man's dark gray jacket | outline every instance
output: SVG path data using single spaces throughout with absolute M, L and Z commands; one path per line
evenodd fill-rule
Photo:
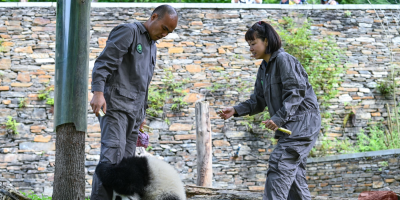
M 155 43 L 150 37 L 145 27 L 141 23 L 137 23 L 123 24 L 116 27 L 111 31 L 104 50 L 96 60 L 92 74 L 92 92 L 97 91 L 103 92 L 107 103 L 107 110 L 120 110 L 137 114 L 136 113 L 147 107 L 148 88 L 152 78 L 155 66 L 157 49 Z

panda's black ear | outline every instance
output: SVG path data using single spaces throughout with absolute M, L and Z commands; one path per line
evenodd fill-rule
M 121 196 L 116 196 L 115 200 L 122 200 Z

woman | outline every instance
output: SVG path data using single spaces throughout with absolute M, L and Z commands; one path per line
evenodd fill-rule
M 249 45 L 252 56 L 256 59 L 264 59 L 258 71 L 254 91 L 249 100 L 243 102 L 236 106 L 223 109 L 219 114 L 222 119 L 227 119 L 233 116 L 253 115 L 262 112 L 267 106 L 271 117 L 269 120 L 261 122 L 269 129 L 275 131 L 275 138 L 278 139 L 278 144 L 270 156 L 269 161 L 269 165 L 263 198 L 263 200 L 279 200 L 288 199 L 295 200 L 312 199 L 306 181 L 306 158 L 317 140 L 321 124 L 321 120 L 317 98 L 308 80 L 308 76 L 304 69 L 297 59 L 284 51 L 281 47 L 281 41 L 279 36 L 270 24 L 260 21 L 252 26 L 246 33 L 245 38 Z M 282 132 L 277 130 L 280 126 L 292 131 L 291 135 Z

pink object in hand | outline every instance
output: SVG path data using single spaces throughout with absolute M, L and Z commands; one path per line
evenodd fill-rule
M 136 147 L 143 147 L 147 148 L 149 143 L 149 135 L 147 133 L 139 131 L 138 136 Z

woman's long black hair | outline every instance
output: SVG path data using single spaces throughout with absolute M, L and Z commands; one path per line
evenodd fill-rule
M 278 34 L 272 26 L 266 22 L 262 21 L 260 21 L 256 23 L 246 32 L 245 36 L 245 40 L 248 41 L 252 41 L 258 38 L 265 42 L 266 38 L 268 42 L 268 46 L 265 53 L 267 54 L 271 54 L 276 51 L 280 49 L 282 45 L 281 44 L 281 40 Z

